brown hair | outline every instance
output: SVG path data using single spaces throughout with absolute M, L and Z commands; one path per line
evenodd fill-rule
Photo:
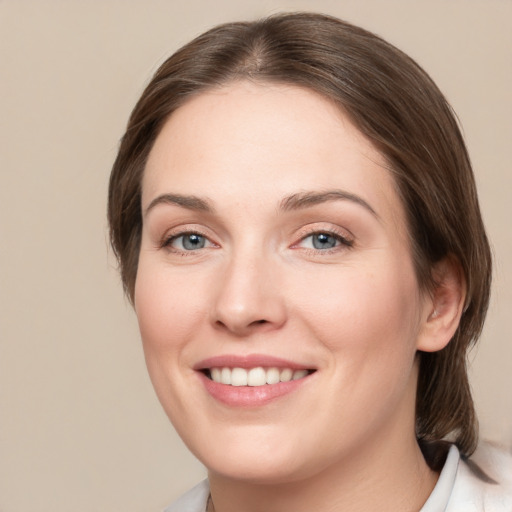
M 435 263 L 446 257 L 456 258 L 466 279 L 467 293 L 465 308 L 457 331 L 446 348 L 438 352 L 421 354 L 416 411 L 417 437 L 422 442 L 437 441 L 451 435 L 463 454 L 470 455 L 477 444 L 477 423 L 467 375 L 467 350 L 480 334 L 488 305 L 491 277 L 491 256 L 479 209 L 475 185 L 468 154 L 454 114 L 441 92 L 425 72 L 409 57 L 374 34 L 332 17 L 310 13 L 278 14 L 256 22 L 229 23 L 211 29 L 175 53 L 159 68 L 132 112 L 110 179 L 108 213 L 112 246 L 119 261 L 121 274 L 126 293 L 133 302 L 142 227 L 141 206 L 141 181 L 147 157 L 158 134 L 168 117 L 187 100 L 202 91 L 240 79 L 293 84 L 308 88 L 335 102 L 387 159 L 406 211 L 413 255 L 419 282 L 426 290 L 433 287 L 432 269 Z

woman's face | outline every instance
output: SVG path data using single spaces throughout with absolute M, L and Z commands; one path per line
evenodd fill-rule
M 228 477 L 259 481 L 291 481 L 310 476 L 381 446 L 391 446 L 414 438 L 414 408 L 417 367 L 414 357 L 431 304 L 418 287 L 410 251 L 403 209 L 384 159 L 337 108 L 317 94 L 294 86 L 258 85 L 241 82 L 196 96 L 174 113 L 163 128 L 149 156 L 143 182 L 143 232 L 135 294 L 135 303 L 149 372 L 160 401 L 185 443 L 211 471 Z

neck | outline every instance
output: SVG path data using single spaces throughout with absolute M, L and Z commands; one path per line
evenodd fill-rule
M 401 512 L 419 511 L 434 488 L 438 475 L 429 468 L 424 459 L 415 439 L 406 445 L 402 440 L 400 451 L 391 450 L 387 453 L 381 449 L 376 452 L 358 453 L 357 459 L 346 460 L 310 477 L 276 484 L 254 483 L 234 480 L 214 473 L 209 473 L 212 501 L 209 512 L 304 512 L 332 512 L 342 510 L 348 512 L 366 512 L 370 510 Z

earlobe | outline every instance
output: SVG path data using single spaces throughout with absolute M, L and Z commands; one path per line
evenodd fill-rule
M 466 284 L 462 269 L 456 257 L 448 256 L 435 265 L 432 271 L 433 275 L 434 287 L 426 301 L 423 323 L 418 339 L 417 350 L 428 352 L 434 352 L 443 349 L 449 342 L 455 333 L 460 321 L 463 312 L 466 295 Z

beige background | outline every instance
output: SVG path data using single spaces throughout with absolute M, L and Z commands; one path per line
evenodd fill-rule
M 105 215 L 105 199 L 109 170 L 128 114 L 149 76 L 170 52 L 213 24 L 228 20 L 253 18 L 281 10 L 315 9 L 354 21 L 384 36 L 414 57 L 432 74 L 459 114 L 475 166 L 484 216 L 495 249 L 496 277 L 492 307 L 480 348 L 474 352 L 473 383 L 484 436 L 512 446 L 512 354 L 510 317 L 512 302 L 511 170 L 512 114 L 512 3 L 508 0 L 238 1 L 88 0 L 0 0 L 0 266 L 0 512 L 157 511 L 205 473 L 180 443 L 154 397 L 145 369 L 134 316 L 122 295 L 112 256 L 108 254 Z

